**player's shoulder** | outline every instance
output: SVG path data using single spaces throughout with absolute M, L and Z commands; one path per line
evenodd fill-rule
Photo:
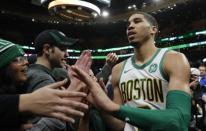
M 126 60 L 123 61 L 117 64 L 113 67 L 113 71 L 115 71 L 120 72 L 118 71 L 122 70 L 122 68 L 123 68 L 126 61 Z
M 174 70 L 183 69 L 181 70 L 189 68 L 189 63 L 186 57 L 183 53 L 175 51 L 171 51 L 173 50 L 169 51 L 165 54 L 164 65 L 164 67 L 169 70 L 174 69 Z
M 165 55 L 165 60 L 169 62 L 172 61 L 170 62 L 175 61 L 181 60 L 179 61 L 181 61 L 186 59 L 185 55 L 183 53 L 172 50 L 170 50 L 166 52 Z
M 126 61 L 123 61 L 119 63 L 114 66 L 112 70 L 112 79 L 114 82 L 115 80 L 117 84 L 119 79 L 120 79 L 121 73 L 124 67 L 124 65 Z

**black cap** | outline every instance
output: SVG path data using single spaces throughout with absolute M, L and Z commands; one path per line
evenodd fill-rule
M 67 37 L 63 32 L 53 29 L 48 29 L 50 30 L 46 30 L 40 33 L 36 38 L 34 42 L 35 50 L 37 53 L 41 51 L 43 47 L 43 45 L 47 43 L 50 44 L 51 44 L 58 47 L 67 47 L 72 45 L 78 41 L 78 39 L 72 39 Z

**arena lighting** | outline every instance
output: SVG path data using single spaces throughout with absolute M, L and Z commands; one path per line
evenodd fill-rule
M 206 41 L 200 41 L 202 42 L 197 42 L 185 44 L 177 45 L 178 46 L 164 47 L 167 48 L 170 50 L 178 49 L 185 48 L 189 48 L 193 47 L 198 46 L 206 45 Z M 133 53 L 129 53 L 131 54 L 117 55 L 120 59 L 121 58 L 128 57 L 133 55 Z M 92 56 L 92 59 L 106 59 L 106 56 Z M 70 56 L 67 58 L 72 59 L 77 59 L 80 57 L 78 56 Z
M 200 35 L 201 34 L 206 35 L 206 30 L 201 31 L 195 32 L 196 35 Z
M 68 49 L 67 52 L 72 53 L 81 53 L 81 51 L 80 50 Z M 30 46 L 20 46 L 24 49 L 35 50 L 35 48 Z
M 206 35 L 206 30 L 202 30 L 202 31 L 195 32 L 186 34 L 179 36 L 164 38 L 163 38 L 159 40 L 158 39 L 158 43 L 163 43 L 168 41 L 172 41 L 177 39 L 181 39 L 191 37 L 197 35 Z M 100 53 L 105 52 L 110 52 L 115 51 L 128 49 L 132 49 L 134 47 L 130 46 L 126 46 L 122 47 L 118 47 L 114 48 L 103 49 L 91 50 L 91 51 Z M 68 49 L 67 52 L 77 53 L 81 53 L 81 52 L 80 50 Z M 35 50 L 34 49 L 34 47 L 26 46 L 22 46 L 22 48 L 27 49 Z
M 40 6 L 47 2 L 47 0 L 31 0 L 31 2 L 32 4 Z
M 178 39 L 179 40 L 180 39 L 187 38 L 197 35 L 206 35 L 206 30 L 202 30 L 204 31 L 193 32 L 178 36 L 173 37 L 163 38 L 159 40 L 157 40 L 157 43 L 161 43 L 171 41 Z
M 160 0 L 152 0 L 155 2 L 160 2 Z
M 36 49 L 34 47 L 26 46 L 20 46 L 24 49 L 28 49 L 33 50 Z
M 55 0 L 51 2 L 50 2 L 48 6 L 48 11 L 49 9 L 50 14 L 57 16 L 66 20 L 70 20 L 79 22 L 88 21 L 92 20 L 99 16 L 100 16 L 100 9 L 95 5 L 91 3 L 85 1 L 79 0 Z
M 98 1 L 105 4 L 110 5 L 111 1 L 112 0 L 96 0 Z
M 104 17 L 108 17 L 109 16 L 109 12 L 105 10 L 102 12 L 102 16 Z
M 206 45 L 206 41 L 199 41 L 201 42 L 196 42 L 184 44 L 176 45 L 178 46 L 164 47 L 167 48 L 170 50 L 178 49 L 185 48 L 189 48 L 193 47 L 198 46 Z M 120 58 L 128 57 L 133 55 L 133 53 L 129 53 L 131 54 L 116 55 Z M 106 59 L 106 56 L 92 56 L 92 59 Z M 66 58 L 73 59 L 77 59 L 80 57 L 78 56 L 70 56 Z M 30 49 L 28 47 L 24 46 L 22 46 L 22 48 L 26 49 Z M 82 51 L 78 52 L 79 53 Z M 32 49 L 34 49 L 33 47 Z
M 97 52 L 110 52 L 112 49 L 112 51 L 116 51 L 121 50 L 134 48 L 131 46 L 126 46 L 124 47 L 118 47 L 114 48 L 102 49 L 97 49 Z
M 187 38 L 197 35 L 206 35 L 206 30 L 202 30 L 204 31 L 193 32 L 186 34 L 178 36 L 173 37 L 163 38 L 159 40 L 157 40 L 157 43 L 160 44 L 167 42 L 177 40 L 175 39 L 180 39 Z M 131 46 L 126 46 L 122 47 L 113 48 L 103 49 L 97 49 L 97 52 L 107 52 L 116 51 L 120 50 L 134 48 Z
M 172 50 L 175 49 L 188 48 L 196 46 L 199 46 L 206 45 L 206 41 L 200 41 L 202 42 L 197 42 L 185 44 L 183 44 L 175 46 L 167 47 L 167 48 Z
M 202 62 L 206 62 L 206 58 L 205 57 L 202 61 Z

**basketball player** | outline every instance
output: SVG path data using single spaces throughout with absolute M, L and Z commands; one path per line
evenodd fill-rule
M 91 79 L 82 71 L 74 67 L 72 69 L 77 72 L 78 75 L 88 86 L 92 95 L 95 106 L 107 113 L 106 121 L 111 130 L 117 130 L 134 131 L 139 129 L 143 130 L 152 131 L 160 130 L 165 131 L 187 131 L 188 129 L 191 113 L 191 98 L 189 88 L 189 83 L 190 69 L 189 64 L 185 56 L 178 52 L 157 48 L 155 45 L 155 37 L 158 31 L 158 26 L 155 18 L 148 14 L 141 12 L 137 12 L 128 19 L 127 35 L 129 41 L 134 48 L 134 55 L 126 60 L 120 63 L 113 68 L 112 75 L 112 85 L 114 89 L 114 97 L 113 102 L 106 96 L 100 86 Z M 111 117 L 112 114 L 115 117 Z

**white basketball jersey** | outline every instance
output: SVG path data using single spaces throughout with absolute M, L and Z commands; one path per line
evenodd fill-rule
M 166 97 L 168 90 L 168 79 L 166 74 L 164 73 L 163 68 L 163 62 L 164 54 L 169 50 L 165 49 L 158 49 L 151 59 L 147 62 L 145 64 L 141 65 L 136 64 L 134 56 L 131 57 L 124 61 L 123 69 L 120 77 L 119 86 L 123 102 L 128 105 L 132 107 L 135 107 L 149 109 L 164 109 L 165 107 L 166 101 Z M 139 130 L 135 127 L 130 125 L 131 124 L 126 123 L 124 131 L 136 131 Z

